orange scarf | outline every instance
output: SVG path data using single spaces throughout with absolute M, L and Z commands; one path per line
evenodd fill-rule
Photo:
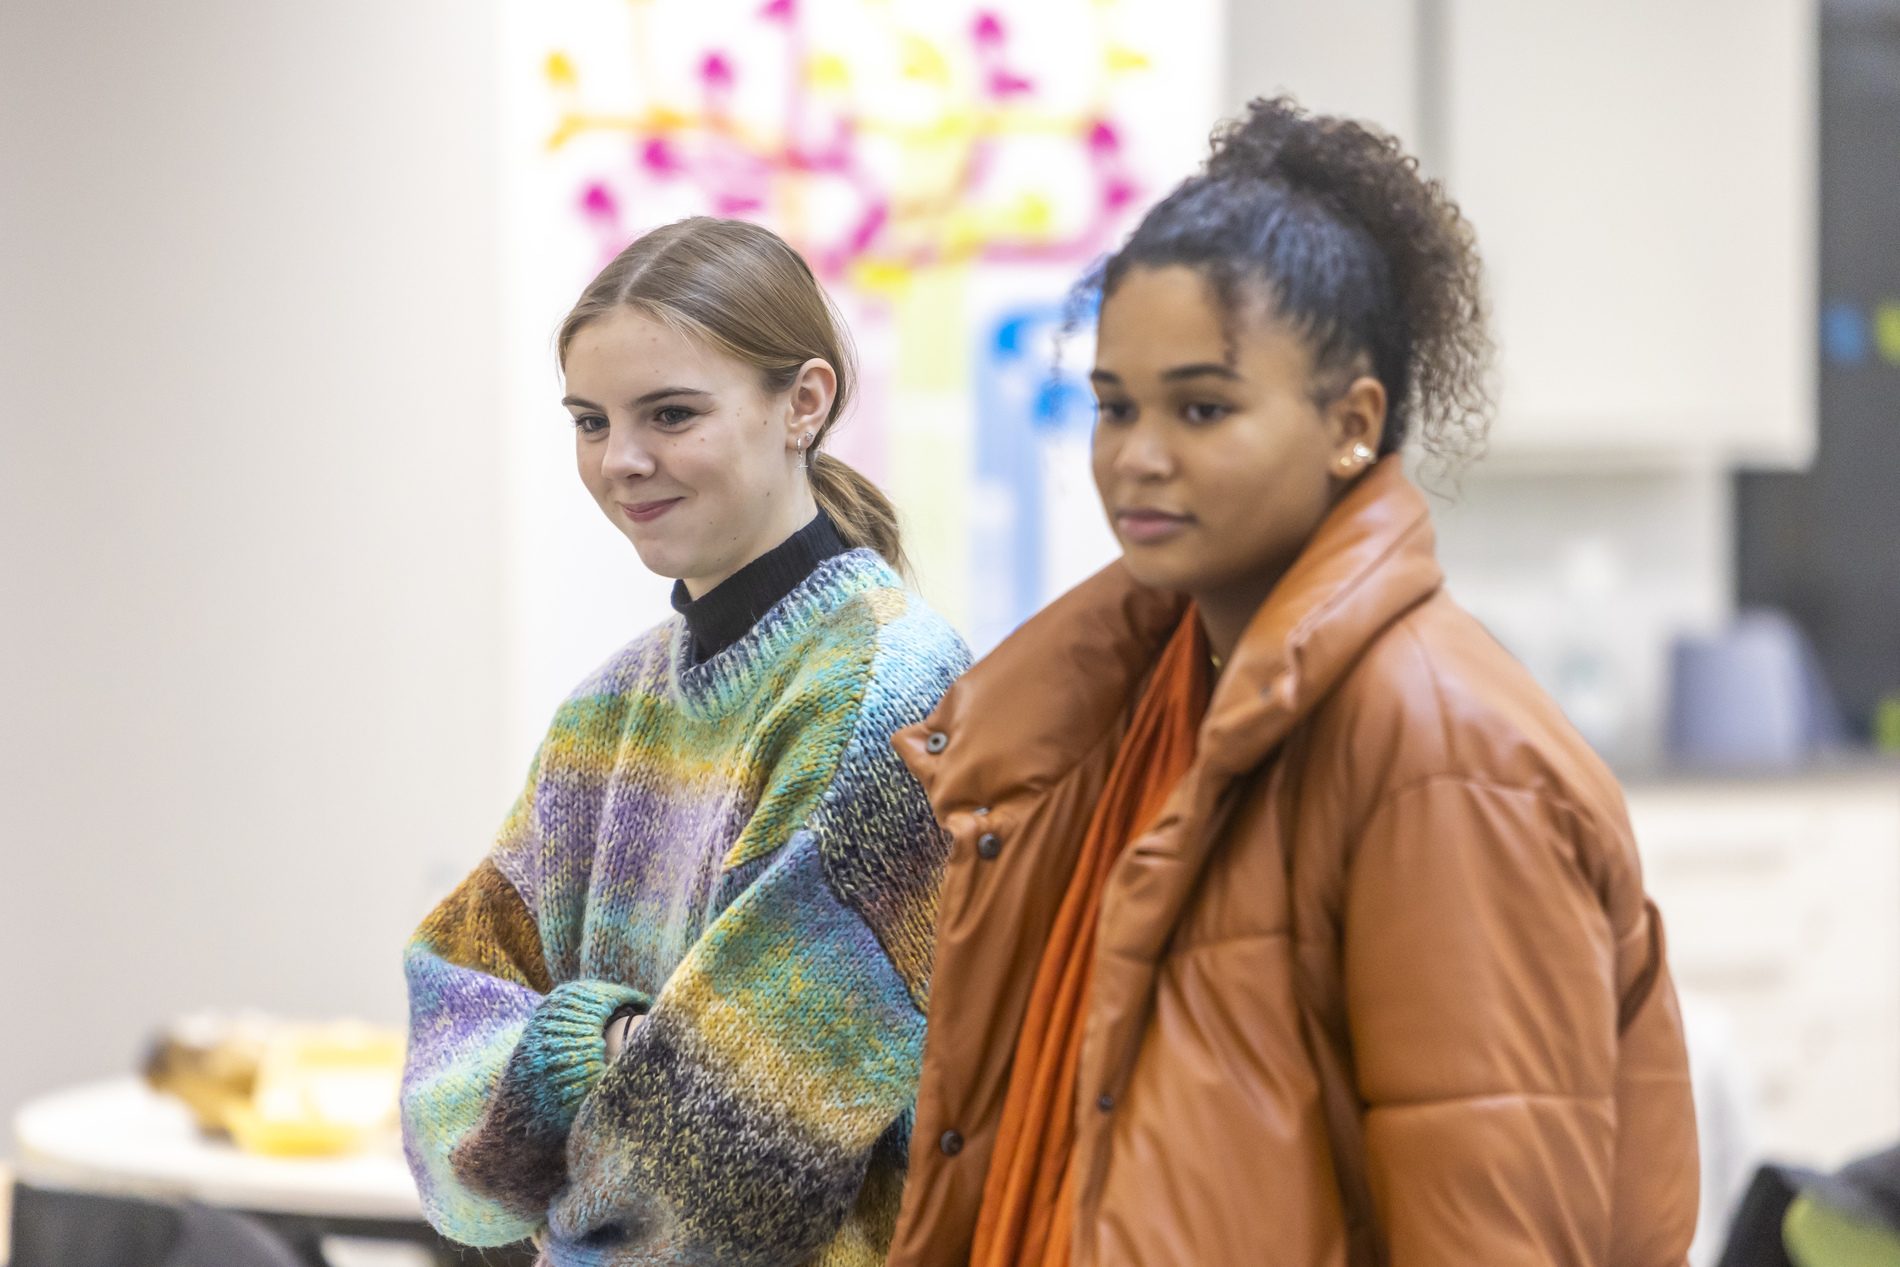
M 970 1267 L 1067 1267 L 1073 1216 L 1073 1179 L 1069 1164 L 1074 1141 L 1075 1094 L 1100 903 L 1106 879 L 1123 849 L 1154 820 L 1193 759 L 1197 732 L 1210 696 L 1209 652 L 1195 609 L 1191 606 L 1158 661 L 1121 744 L 1081 846 L 1076 867 L 1039 964 L 1017 1045 L 997 1141 L 982 1198 Z

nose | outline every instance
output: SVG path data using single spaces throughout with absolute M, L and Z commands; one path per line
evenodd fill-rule
M 1144 417 L 1119 432 L 1110 467 L 1117 476 L 1133 481 L 1150 482 L 1166 478 L 1172 471 L 1172 462 L 1163 428 L 1153 424 Z
M 648 451 L 637 427 L 610 425 L 603 458 L 602 473 L 610 479 L 635 480 L 650 477 L 656 469 L 652 456 Z

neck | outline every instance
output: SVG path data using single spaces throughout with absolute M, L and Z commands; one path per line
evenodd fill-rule
M 780 546 L 814 519 L 819 511 L 808 481 L 800 480 L 784 509 L 765 526 L 747 553 L 720 572 L 705 577 L 680 578 L 689 597 L 697 600 L 745 567 Z
M 745 637 L 758 621 L 806 581 L 823 562 L 848 550 L 829 518 L 816 512 L 812 521 L 779 545 L 732 574 L 716 588 L 695 598 L 682 583 L 675 586 L 672 605 L 684 616 L 692 648 L 691 662 L 711 658 Z
M 1230 581 L 1188 594 L 1198 610 L 1210 652 L 1216 660 L 1224 664 L 1231 656 L 1248 626 L 1298 556 L 1297 550 L 1292 556 Z
M 1215 592 L 1190 595 L 1195 604 L 1207 639 L 1210 652 L 1217 661 L 1224 664 L 1231 656 L 1247 626 L 1272 590 L 1272 582 L 1245 587 L 1229 586 Z
M 1223 664 L 1229 659 L 1254 616 L 1324 523 L 1324 515 L 1288 555 L 1234 580 L 1188 595 L 1197 606 L 1211 653 L 1216 661 Z M 1326 515 L 1330 515 L 1358 479 L 1333 487 L 1327 502 Z

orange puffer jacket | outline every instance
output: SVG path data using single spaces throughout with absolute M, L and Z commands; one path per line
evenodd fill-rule
M 1697 1214 L 1697 1148 L 1680 1017 L 1618 784 L 1523 669 L 1443 592 L 1426 503 L 1390 460 L 1348 492 L 1253 620 L 1217 682 L 1192 768 L 1161 815 L 1120 858 L 1103 899 L 1077 1103 L 1075 1267 L 1315 1267 L 1338 1264 L 1674 1267 L 1684 1261 Z M 908 1183 L 890 1262 L 895 1267 L 948 1267 L 966 1262 L 1031 979 L 1098 793 L 1148 671 L 1184 611 L 1180 598 L 1142 588 L 1115 564 L 1046 609 L 961 680 L 931 718 L 896 739 L 955 841 L 942 898 L 930 1018 Z

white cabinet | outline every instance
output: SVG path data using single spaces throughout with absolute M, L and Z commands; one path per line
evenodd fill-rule
M 1499 346 L 1500 400 L 1492 453 L 1500 460 L 1563 469 L 1722 464 L 1805 465 L 1815 444 L 1818 0 L 1344 0 L 1325 6 L 1229 0 L 1225 106 L 1231 113 L 1251 97 L 1286 90 L 1315 110 L 1365 117 L 1397 135 L 1448 188 L 1479 230 Z
M 1365 119 L 1417 149 L 1420 0 L 1335 0 L 1327 4 L 1264 3 L 1260 0 L 1229 0 L 1226 17 L 1225 86 L 1220 103 L 1224 116 L 1238 114 L 1251 99 L 1289 93 L 1310 110 Z
M 1494 448 L 1500 455 L 1742 459 L 1774 465 L 1806 463 L 1813 446 L 1817 252 L 1816 79 L 1818 16 L 1812 0 L 1593 0 L 1442 0 L 1442 25 L 1423 35 L 1438 61 L 1440 163 L 1449 188 L 1475 224 L 1489 272 L 1500 355 L 1500 406 Z
M 1649 890 L 1663 912 L 1671 965 L 1681 992 L 1719 1010 L 1734 1038 L 1759 1152 L 1778 1159 L 1829 1167 L 1900 1140 L 1900 770 L 1756 782 L 1722 781 L 1647 783 L 1631 786 L 1628 799 Z

